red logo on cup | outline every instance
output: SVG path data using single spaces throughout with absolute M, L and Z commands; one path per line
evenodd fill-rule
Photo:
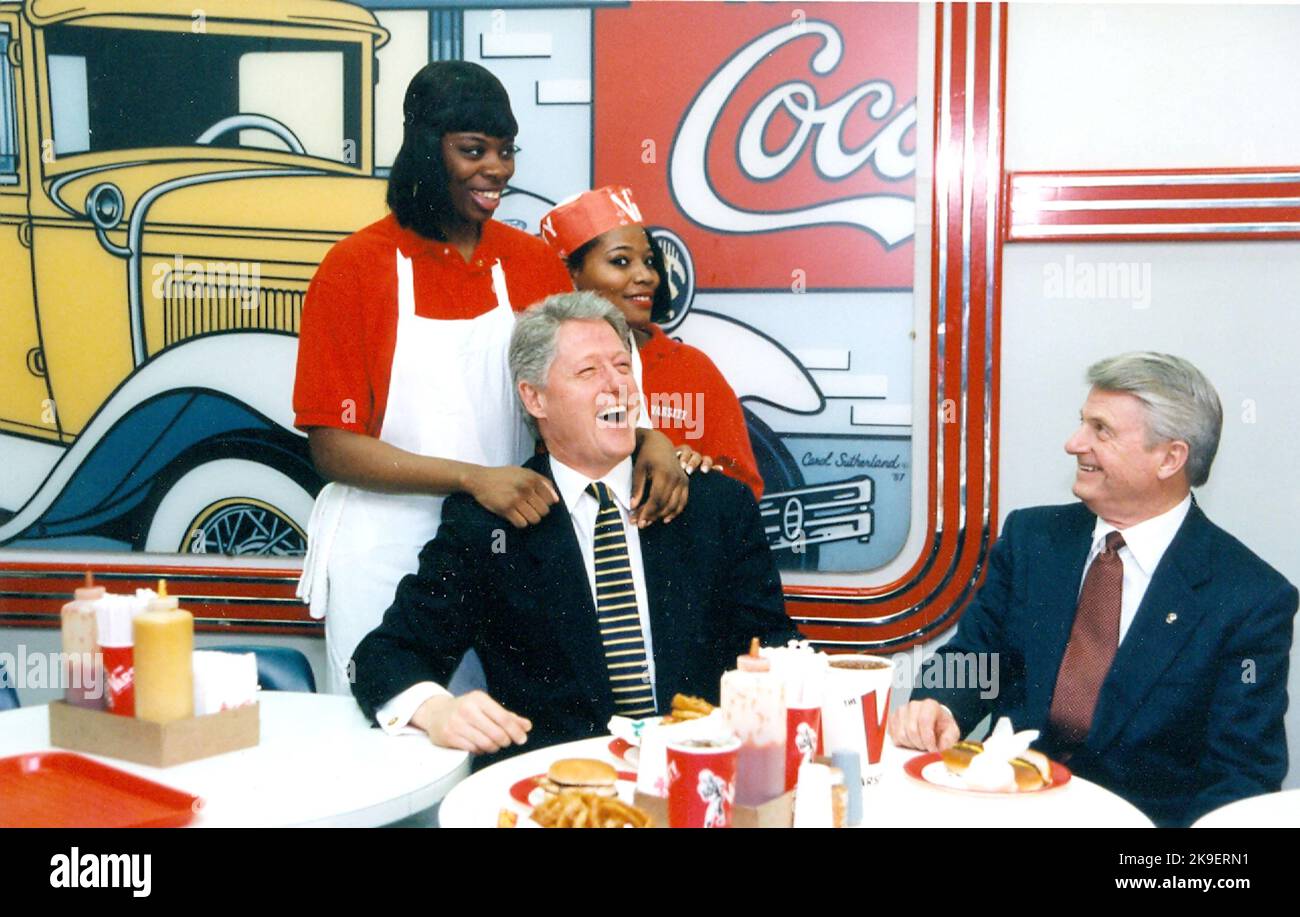
M 125 716 L 134 716 L 134 688 L 133 647 L 107 647 L 102 647 L 107 686 L 106 697 L 106 707 L 112 713 Z
M 669 783 L 668 792 L 668 827 L 726 828 L 731 826 L 736 772 L 740 743 L 734 741 L 698 742 L 669 745 L 667 750 Z
M 790 289 L 792 268 L 802 269 L 808 289 L 900 288 L 912 286 L 915 223 L 917 7 L 910 4 L 803 4 L 793 15 L 786 5 L 702 3 L 698 4 L 638 4 L 595 12 L 595 185 L 630 182 L 647 221 L 677 231 L 695 257 L 699 289 Z M 602 91 L 600 87 L 640 85 L 646 72 L 657 73 L 653 105 L 640 93 Z M 682 53 L 682 35 L 691 35 L 690 54 Z
M 797 784 L 799 767 L 804 763 L 811 761 L 820 748 L 822 711 L 820 706 L 808 708 L 787 707 L 787 734 L 786 775 L 785 788 L 788 792 Z
M 877 691 L 862 696 L 861 705 L 867 743 L 868 763 L 875 764 L 880 763 L 890 703 L 892 689 L 886 691 L 884 702 L 877 713 Z

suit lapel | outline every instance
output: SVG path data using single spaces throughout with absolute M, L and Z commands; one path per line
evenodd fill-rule
M 672 698 L 665 693 L 682 683 L 683 663 L 682 653 L 674 650 L 684 645 L 680 633 L 679 621 L 690 620 L 693 616 L 687 606 L 689 599 L 684 588 L 689 552 L 683 549 L 681 533 L 685 528 L 659 522 L 639 531 L 639 537 L 649 608 L 649 616 L 655 668 L 656 693 L 662 707 L 666 707 Z
M 594 604 L 584 562 L 567 508 L 562 500 L 536 525 L 525 530 L 527 549 L 538 569 L 544 571 L 537 581 L 546 585 L 536 595 L 553 620 L 557 645 L 569 658 L 580 684 L 593 685 L 591 695 L 602 716 L 612 709 L 613 703 Z M 528 465 L 553 480 L 548 459 L 543 457 L 530 460 Z
M 1033 615 L 1033 634 L 1024 647 L 1026 682 L 1025 706 L 1028 723 L 1047 723 L 1055 682 L 1070 634 L 1077 606 L 1077 590 L 1090 547 L 1095 518 L 1081 503 L 1070 507 L 1050 530 L 1047 549 L 1033 559 L 1035 569 L 1031 577 L 1031 600 Z
M 1193 506 L 1157 567 L 1133 621 L 1119 648 L 1114 662 L 1101 689 L 1087 745 L 1098 753 L 1114 739 L 1150 690 L 1165 673 L 1183 645 L 1195 632 L 1207 606 L 1197 602 L 1195 588 L 1210 577 L 1211 564 L 1205 541 L 1210 527 L 1199 507 Z

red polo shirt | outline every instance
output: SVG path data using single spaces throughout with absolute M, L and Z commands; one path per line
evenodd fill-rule
M 501 262 L 512 307 L 518 312 L 551 294 L 573 290 L 566 267 L 543 241 L 492 219 L 484 223 L 479 244 L 468 263 L 454 246 L 425 238 L 400 226 L 392 214 L 340 241 L 326 255 L 309 286 L 303 309 L 293 403 L 297 428 L 328 426 L 379 437 L 386 405 L 397 324 L 396 251 L 412 259 L 416 315 L 432 319 L 451 320 L 476 318 L 497 306 L 490 270 L 496 259 Z
M 738 397 L 708 356 L 698 349 L 669 338 L 657 325 L 650 325 L 652 338 L 639 350 L 642 366 L 645 404 L 654 425 L 676 445 L 687 445 L 696 451 L 712 457 L 717 466 L 749 487 L 757 499 L 762 497 L 763 481 L 758 471 Z

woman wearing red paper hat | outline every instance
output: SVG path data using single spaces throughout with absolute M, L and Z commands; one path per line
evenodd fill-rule
M 535 449 L 515 397 L 506 358 L 515 312 L 552 293 L 571 290 L 570 279 L 545 244 L 491 218 L 514 171 L 516 124 L 504 86 L 483 67 L 459 60 L 430 63 L 415 76 L 406 91 L 404 138 L 386 189 L 390 215 L 343 240 L 329 251 L 311 283 L 304 306 L 294 398 L 295 424 L 307 432 L 313 461 L 330 484 L 319 494 L 309 527 L 309 548 L 298 593 L 325 622 L 332 692 L 349 692 L 348 663 L 360 639 L 378 624 L 402 576 L 416 569 L 419 549 L 436 534 L 444 495 L 462 491 L 518 527 L 537 523 L 558 499 L 550 480 L 518 465 Z M 634 482 L 652 484 L 637 520 L 670 519 L 685 505 L 685 480 L 668 439 L 646 431 Z
M 564 259 L 576 289 L 600 292 L 621 310 L 632 329 L 635 375 L 653 424 L 679 446 L 686 446 L 710 458 L 713 464 L 745 483 L 758 499 L 763 489 L 739 401 L 715 365 L 702 351 L 669 338 L 650 318 L 657 299 L 668 297 L 659 269 L 657 248 L 647 232 L 629 187 L 609 186 L 581 194 L 552 209 L 541 221 L 541 236 Z

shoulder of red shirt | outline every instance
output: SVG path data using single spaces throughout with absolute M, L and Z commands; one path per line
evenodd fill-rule
M 489 220 L 484 225 L 477 252 L 484 258 L 500 259 L 508 279 L 512 304 L 517 312 L 548 296 L 573 290 L 572 280 L 564 263 L 544 241 L 523 231 L 495 220 Z
M 714 373 L 720 377 L 721 373 L 708 355 L 699 349 L 669 336 L 659 325 L 652 323 L 647 328 L 651 336 L 640 351 L 643 362 L 654 363 L 664 360 L 670 360 L 679 371 L 699 370 Z

